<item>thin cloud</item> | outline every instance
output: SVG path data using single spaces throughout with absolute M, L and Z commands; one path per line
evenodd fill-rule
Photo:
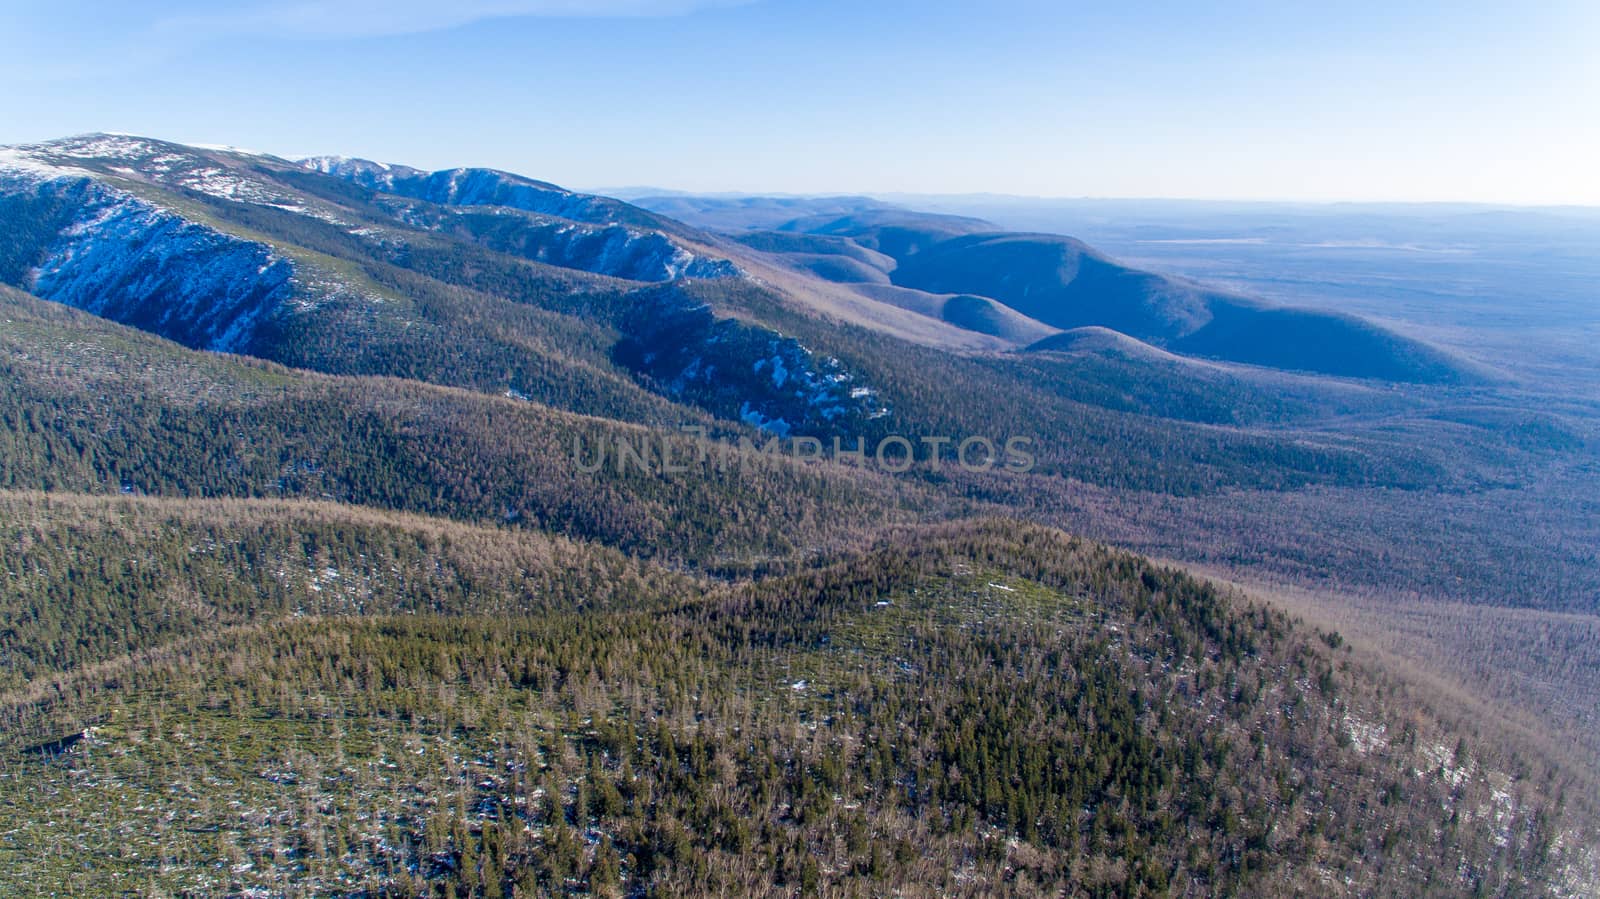
M 259 34 L 296 38 L 340 38 L 373 37 L 433 32 L 498 18 L 584 18 L 675 17 L 709 9 L 747 5 L 758 0 L 461 0 L 445 3 L 416 0 L 336 0 L 332 2 L 273 4 L 252 4 L 240 9 L 168 18 L 157 24 L 155 30 L 169 37 L 185 37 L 191 40 L 236 34 Z
M 428 0 L 293 0 L 284 4 L 249 0 L 241 3 L 206 5 L 184 0 L 161 4 L 166 9 L 143 16 L 137 7 L 124 8 L 113 24 L 86 14 L 81 4 L 69 2 L 52 15 L 24 16 L 0 0 L 0 34 L 16 34 L 10 54 L 0 54 L 0 80 L 16 86 L 80 82 L 119 77 L 155 66 L 185 52 L 217 40 L 255 36 L 294 40 L 330 40 L 372 38 L 443 31 L 490 19 L 535 18 L 665 18 L 759 3 L 763 0 L 457 0 L 451 3 Z M 0 112 L 7 106 L 0 97 Z

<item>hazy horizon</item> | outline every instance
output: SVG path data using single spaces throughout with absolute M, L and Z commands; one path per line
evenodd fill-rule
M 696 191 L 653 185 L 558 185 L 580 192 L 626 199 L 653 196 L 716 199 L 821 199 L 859 197 L 887 203 L 921 200 L 970 200 L 1015 201 L 1024 203 L 1191 204 L 1198 206 L 1263 206 L 1325 208 L 1344 206 L 1371 207 L 1456 207 L 1467 209 L 1600 212 L 1600 201 L 1589 203 L 1529 203 L 1462 200 L 1346 199 L 1300 199 L 1292 197 L 1183 197 L 1173 196 L 1021 194 L 979 190 L 956 192 L 932 191 L 830 191 L 792 192 L 731 189 Z

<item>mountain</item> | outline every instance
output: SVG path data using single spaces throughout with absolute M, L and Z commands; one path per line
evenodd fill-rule
M 538 401 L 568 411 L 660 425 L 717 423 L 781 436 L 858 437 L 869 446 L 889 435 L 983 435 L 994 441 L 1044 431 L 1075 437 L 1041 449 L 1042 468 L 1102 482 L 1197 486 L 1233 482 L 1284 484 L 1355 478 L 1414 484 L 1416 460 L 1328 446 L 1309 448 L 1264 435 L 1205 433 L 1127 420 L 1069 403 L 995 373 L 991 365 L 855 327 L 879 318 L 835 324 L 831 307 L 816 307 L 827 286 L 810 278 L 787 282 L 757 251 L 678 227 L 669 234 L 616 224 L 557 219 L 506 206 L 444 205 L 378 192 L 355 182 L 383 170 L 372 164 L 299 163 L 127 137 L 93 136 L 9 151 L 0 197 L 17 238 L 2 263 L 17 287 L 201 349 L 232 351 L 329 374 L 392 376 Z M 701 261 L 722 250 L 727 277 L 648 279 L 616 255 L 561 257 L 545 249 L 571 245 L 564 233 L 620 229 L 646 248 L 663 241 Z M 973 329 L 1030 341 L 1047 332 L 980 299 L 948 298 L 937 314 Z M 922 311 L 857 295 L 878 309 L 929 321 Z M 594 211 L 614 208 L 615 201 L 588 203 L 558 191 L 553 201 Z M 538 183 L 516 178 L 507 189 L 516 197 L 549 194 Z M 1278 464 L 1263 470 L 1255 461 L 1273 443 Z M 405 184 L 436 183 L 415 175 L 399 170 Z
M 1598 882 L 1594 652 L 1597 409 L 1514 381 L 1470 377 L 1471 365 L 1362 320 L 1279 307 L 1121 265 L 1066 237 L 998 233 L 994 225 L 857 200 L 675 199 L 696 221 L 490 169 L 431 171 L 332 156 L 300 161 L 114 134 L 0 149 L 0 579 L 0 799 L 13 814 L 0 840 L 0 892 L 367 895 L 1220 894 L 1588 894 Z
M 1481 383 L 1486 370 L 1459 356 L 1348 315 L 1270 305 L 1262 301 L 1178 279 L 1123 266 L 1078 241 L 1061 236 L 985 232 L 976 220 L 935 218 L 934 222 L 915 229 L 906 222 L 886 226 L 877 215 L 822 223 L 802 220 L 788 227 L 850 237 L 894 257 L 898 264 L 887 274 L 893 284 L 936 294 L 970 294 L 995 299 L 1026 317 L 1060 330 L 1101 326 L 1180 353 L 1263 366 L 1352 377 L 1437 384 Z
M 185 497 L 325 500 L 480 523 L 529 528 L 597 541 L 640 555 L 708 567 L 743 566 L 844 539 L 853 527 L 910 520 L 909 505 L 946 505 L 913 485 L 842 466 L 804 466 L 677 431 L 646 432 L 634 423 L 562 412 L 537 403 L 396 379 L 322 375 L 225 355 L 197 353 L 176 344 L 0 288 L 3 408 L 8 440 L 0 450 L 0 489 Z M 652 476 L 665 453 L 686 469 L 683 477 Z M 649 461 L 627 466 L 618 455 L 624 444 Z
M 612 354 L 621 328 L 645 326 L 630 294 L 648 284 L 684 278 L 735 278 L 738 269 L 727 259 L 714 259 L 679 226 L 661 232 L 627 223 L 661 220 L 613 200 L 585 198 L 498 173 L 466 170 L 431 179 L 369 164 L 316 161 L 303 165 L 262 157 L 185 147 L 137 138 L 96 136 L 13 150 L 0 159 L 0 203 L 17 236 L 0 261 L 0 270 L 13 285 L 200 348 L 239 352 L 332 373 L 393 375 L 541 398 L 572 410 L 664 421 L 670 405 L 647 393 Z M 847 396 L 812 410 L 780 385 L 755 381 L 743 398 L 753 419 L 821 429 L 845 425 L 844 414 L 875 414 Z M 771 331 L 764 340 L 703 346 L 706 367 L 751 368 L 783 336 Z M 344 180 L 371 181 L 380 170 L 401 188 L 441 200 L 441 204 L 383 194 Z M 819 382 L 829 364 L 798 351 L 786 363 Z M 474 206 L 488 196 L 521 206 Z M 555 217 L 529 207 L 584 216 L 583 221 Z M 650 340 L 653 332 L 627 335 L 635 342 Z
M 307 169 L 341 178 L 375 191 L 450 206 L 491 206 L 537 213 L 576 222 L 595 224 L 619 224 L 659 230 L 682 231 L 674 219 L 652 214 L 639 207 L 610 198 L 576 193 L 555 185 L 496 170 L 476 168 L 460 168 L 429 173 L 405 166 L 334 156 L 320 156 L 299 161 Z
M 1012 233 L 979 218 L 916 212 L 876 201 L 820 200 L 809 209 L 794 201 L 763 205 L 754 198 L 738 200 L 643 197 L 638 202 L 694 213 L 702 227 L 729 231 L 742 244 L 779 255 L 791 266 L 825 280 L 858 286 L 859 293 L 974 330 L 1010 339 L 1027 334 L 1037 341 L 1055 330 L 1102 326 L 1179 353 L 1261 366 L 1349 377 L 1432 384 L 1477 384 L 1496 377 L 1490 370 L 1460 355 L 1349 315 L 1274 305 L 1258 299 L 1123 265 L 1077 240 L 1059 235 Z M 945 315 L 944 306 L 913 294 L 883 292 L 883 283 L 941 297 L 975 297 L 1003 304 L 1033 325 L 999 327 L 992 312 Z M 780 224 L 746 217 L 737 211 L 757 208 L 806 212 Z

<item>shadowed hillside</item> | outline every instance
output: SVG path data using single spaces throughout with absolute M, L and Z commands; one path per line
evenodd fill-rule
M 1098 325 L 1177 351 L 1241 362 L 1345 376 L 1426 383 L 1464 383 L 1482 380 L 1482 372 L 1475 366 L 1444 351 L 1355 318 L 1318 311 L 1275 307 L 1252 299 L 1120 265 L 1073 239 L 1046 235 L 977 235 L 953 238 L 904 257 L 891 276 L 895 284 L 937 293 L 972 293 L 997 299 L 1027 316 L 1063 330 Z

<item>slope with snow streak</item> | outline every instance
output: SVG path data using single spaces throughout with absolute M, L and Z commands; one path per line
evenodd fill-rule
M 87 171 L 11 148 L 0 155 L 0 198 L 9 224 L 23 237 L 8 244 L 0 268 L 20 287 L 38 296 L 144 329 L 192 347 L 224 351 L 247 351 L 260 324 L 284 309 L 299 290 L 294 264 L 267 246 L 229 235 L 101 181 Z

